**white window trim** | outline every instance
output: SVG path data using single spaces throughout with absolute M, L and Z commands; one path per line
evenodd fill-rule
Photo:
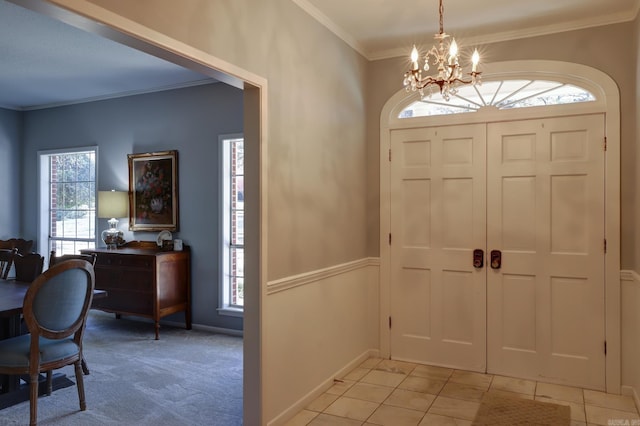
M 227 278 L 229 275 L 229 256 L 230 216 L 230 188 L 227 184 L 230 171 L 229 156 L 229 145 L 224 141 L 235 139 L 244 139 L 244 135 L 241 132 L 236 134 L 229 134 L 219 135 L 218 139 L 219 159 L 219 172 L 220 210 L 221 214 L 219 222 L 220 247 L 219 262 L 219 273 L 218 290 L 219 298 L 217 311 L 220 315 L 224 315 L 238 317 L 243 317 L 244 313 L 244 309 L 236 306 L 230 306 L 227 302 L 230 298 L 230 286 Z
M 38 161 L 37 173 L 38 183 L 38 213 L 37 220 L 38 224 L 37 233 L 38 237 L 36 251 L 48 259 L 49 235 L 49 224 L 48 220 L 49 212 L 49 156 L 59 154 L 93 151 L 95 156 L 95 191 L 94 196 L 97 201 L 97 194 L 99 170 L 98 171 L 99 157 L 99 150 L 97 145 L 89 146 L 37 151 Z M 96 214 L 94 226 L 96 230 L 95 243 L 97 247 L 97 239 L 98 219 Z

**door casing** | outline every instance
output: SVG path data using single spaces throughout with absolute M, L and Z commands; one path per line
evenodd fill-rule
M 388 100 L 382 110 L 380 124 L 380 354 L 384 357 L 390 357 L 390 337 L 389 326 L 390 304 L 390 248 L 389 244 L 390 224 L 390 169 L 388 158 L 390 147 L 390 133 L 392 129 L 474 123 L 498 123 L 506 119 L 511 120 L 594 113 L 605 113 L 605 133 L 607 142 L 605 182 L 605 234 L 607 241 L 607 252 L 605 258 L 605 334 L 607 341 L 606 376 L 606 392 L 620 394 L 621 341 L 620 335 L 620 129 L 619 91 L 614 81 L 606 74 L 589 66 L 557 61 L 511 61 L 486 65 L 483 74 L 484 81 L 499 79 L 548 79 L 565 81 L 585 88 L 595 95 L 596 101 L 588 103 L 529 108 L 501 111 L 494 108 L 482 109 L 478 112 L 448 116 L 424 117 L 405 119 L 397 118 L 401 110 L 415 99 L 415 94 L 400 90 Z

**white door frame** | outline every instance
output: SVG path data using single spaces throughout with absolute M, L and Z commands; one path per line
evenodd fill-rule
M 246 280 L 257 284 L 245 287 L 243 366 L 243 417 L 245 424 L 263 424 L 263 398 L 264 390 L 262 348 L 263 323 L 262 319 L 263 303 L 266 294 L 267 272 L 267 205 L 267 144 L 268 90 L 267 79 L 168 36 L 88 2 L 80 2 L 73 0 L 9 0 L 15 3 L 86 31 L 123 44 L 196 71 L 243 90 L 244 109 L 245 171 L 245 186 L 257 189 L 244 194 L 247 205 L 251 204 L 250 213 L 245 216 L 245 265 L 252 265 L 246 269 Z
M 573 83 L 590 91 L 596 98 L 596 102 L 545 107 L 534 107 L 501 111 L 493 108 L 480 110 L 476 112 L 451 115 L 399 119 L 398 115 L 408 105 L 417 99 L 417 95 L 401 89 L 386 102 L 381 113 L 380 126 L 380 354 L 384 357 L 390 357 L 390 334 L 389 327 L 390 305 L 390 249 L 389 244 L 390 222 L 390 167 L 388 159 L 390 147 L 390 133 L 392 129 L 484 122 L 496 122 L 508 120 L 604 112 L 607 143 L 605 181 L 605 234 L 607 241 L 607 252 L 605 258 L 605 332 L 607 343 L 606 372 L 606 392 L 619 394 L 621 389 L 620 281 L 620 123 L 619 90 L 614 80 L 606 74 L 591 67 L 567 62 L 553 61 L 527 60 L 485 64 L 483 72 L 484 79 L 545 79 Z

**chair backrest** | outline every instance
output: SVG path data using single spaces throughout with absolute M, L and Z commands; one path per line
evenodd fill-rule
M 52 250 L 50 254 L 49 261 L 49 267 L 50 267 L 63 261 L 71 260 L 75 259 L 79 259 L 88 261 L 94 267 L 97 257 L 96 253 L 86 254 L 69 254 L 65 255 L 57 256 L 55 250 Z
M 20 238 L 12 238 L 14 239 L 9 240 L 13 242 L 13 247 L 17 249 L 19 254 L 26 254 L 31 252 L 32 250 L 33 244 L 33 240 L 27 240 Z
M 23 307 L 23 315 L 28 329 L 32 336 L 32 343 L 34 337 L 40 336 L 50 339 L 63 339 L 72 335 L 76 344 L 81 345 L 88 312 L 92 301 L 95 284 L 95 278 L 93 266 L 85 260 L 75 259 L 58 263 L 37 277 L 29 287 L 25 296 Z
M 14 248 L 12 249 L 8 249 L 0 248 L 0 279 L 6 279 L 13 263 L 14 254 L 18 251 Z
M 25 254 L 15 253 L 13 257 L 13 261 L 15 272 L 15 278 L 17 281 L 32 282 L 42 273 L 44 261 L 44 257 L 37 253 L 29 253 Z
M 6 240 L 0 240 L 0 249 L 11 249 L 16 248 L 19 253 L 24 254 L 31 252 L 33 245 L 33 240 L 26 240 L 22 238 L 13 238 Z

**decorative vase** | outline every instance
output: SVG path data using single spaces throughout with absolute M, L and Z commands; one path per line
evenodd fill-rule
M 163 209 L 163 202 L 162 198 L 158 197 L 151 199 L 150 204 L 150 209 L 155 213 L 160 213 Z

